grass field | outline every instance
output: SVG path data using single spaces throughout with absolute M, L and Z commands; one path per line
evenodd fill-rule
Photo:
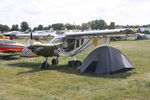
M 67 66 L 67 62 L 73 58 L 67 57 L 60 57 L 58 67 L 52 67 L 48 70 L 40 70 L 39 67 L 41 63 L 45 60 L 43 57 L 27 58 L 22 58 L 18 56 L 15 56 L 11 58 L 1 58 L 0 61 L 0 100 L 149 100 L 150 98 L 150 40 L 132 41 L 122 41 L 110 42 L 109 45 L 114 47 L 122 51 L 131 61 L 135 68 L 134 70 L 125 73 L 121 73 L 110 75 L 97 75 L 88 73 L 80 74 L 79 68 L 74 68 Z M 89 52 L 87 52 L 76 57 L 81 60 L 82 60 L 86 57 Z M 48 61 L 50 62 L 51 57 Z

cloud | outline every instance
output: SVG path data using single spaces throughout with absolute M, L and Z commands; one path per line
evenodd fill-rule
M 22 12 L 27 15 L 36 15 L 40 14 L 40 11 L 36 11 L 29 9 L 22 9 Z
M 149 4 L 150 6 L 150 1 L 148 0 L 123 0 L 125 1 L 119 0 L 70 0 L 0 0 L 0 24 L 6 24 L 10 26 L 13 24 L 19 24 L 23 21 L 31 22 L 32 26 L 33 27 L 43 23 L 44 26 L 49 25 L 55 23 L 70 23 L 81 24 L 81 23 L 90 21 L 96 19 L 104 19 L 107 23 L 108 24 L 112 21 L 116 22 L 116 24 L 129 25 L 134 25 L 138 24 L 140 25 L 145 24 L 149 24 L 150 20 L 150 15 L 149 13 L 150 9 Z

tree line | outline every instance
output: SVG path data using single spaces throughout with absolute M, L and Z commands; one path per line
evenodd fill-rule
M 52 28 L 55 30 L 62 30 L 66 29 L 70 30 L 75 29 L 81 30 L 92 29 L 97 29 L 95 30 L 100 29 L 100 30 L 102 29 L 113 28 L 117 27 L 115 28 L 133 28 L 146 27 L 150 27 L 150 23 L 149 25 L 141 25 L 143 26 L 135 25 L 125 25 L 127 26 L 120 25 L 116 25 L 116 27 L 113 21 L 110 25 L 107 25 L 105 21 L 101 19 L 97 20 L 93 20 L 86 23 L 82 23 L 82 25 L 76 25 L 68 23 L 65 24 L 61 23 L 57 23 L 50 25 L 46 26 L 46 27 L 41 24 L 36 27 L 33 28 L 33 31 L 38 30 L 50 30 Z M 14 31 L 22 31 L 31 30 L 30 26 L 29 25 L 26 21 L 25 21 L 21 22 L 20 27 L 18 26 L 20 25 L 15 24 L 17 25 L 12 25 L 11 29 L 9 26 L 0 24 L 0 30 L 1 32 Z

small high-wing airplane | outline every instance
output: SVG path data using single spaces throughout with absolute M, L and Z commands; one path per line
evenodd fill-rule
M 57 57 L 56 59 L 52 59 L 52 65 L 54 65 L 58 64 L 58 58 L 61 56 L 69 56 L 74 57 L 74 65 L 77 66 L 81 65 L 81 62 L 78 60 L 76 60 L 75 56 L 78 54 L 88 50 L 91 48 L 96 48 L 100 46 L 104 43 L 109 42 L 110 38 L 111 37 L 128 36 L 133 35 L 134 33 L 132 30 L 128 29 L 112 29 L 110 30 L 101 30 L 95 31 L 77 32 L 66 32 L 64 35 L 60 36 L 58 35 L 53 38 L 50 42 L 46 44 L 42 44 L 32 45 L 28 46 L 29 49 L 36 54 L 36 55 L 45 57 L 46 59 L 47 60 L 43 62 L 41 66 L 41 68 L 45 68 L 49 67 L 49 65 L 47 61 L 48 59 L 46 58 L 50 57 L 54 57 L 53 56 Z

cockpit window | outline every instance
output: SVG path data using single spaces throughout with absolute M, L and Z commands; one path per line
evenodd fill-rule
M 81 41 L 81 46 L 84 42 L 84 38 L 82 38 Z
M 64 44 L 63 49 L 64 47 L 65 51 L 70 51 L 74 49 L 75 43 L 75 39 L 67 39 Z
M 79 48 L 82 44 L 83 46 L 84 40 L 83 38 L 73 38 L 75 39 L 72 38 L 70 39 L 68 39 L 64 40 L 63 47 L 63 48 L 66 52 Z
M 76 48 L 78 48 L 80 44 L 79 43 L 81 42 L 79 41 L 81 40 L 77 39 Z

